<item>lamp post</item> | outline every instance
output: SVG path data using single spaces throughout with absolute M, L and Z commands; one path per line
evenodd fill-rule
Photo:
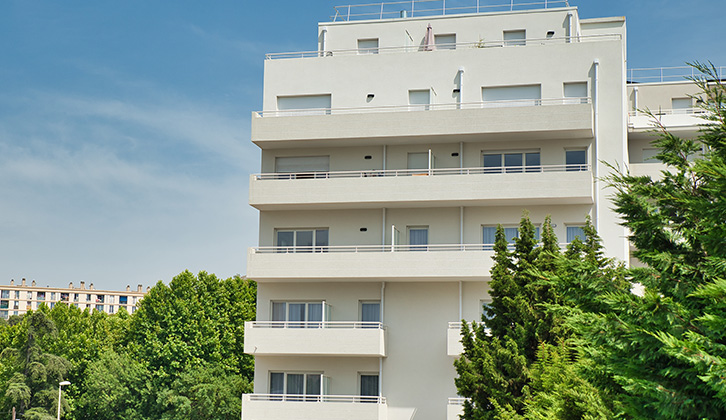
M 63 381 L 59 383 L 59 388 L 58 405 L 57 416 L 57 420 L 60 420 L 61 399 L 61 395 L 62 387 L 65 386 L 72 384 L 68 381 Z

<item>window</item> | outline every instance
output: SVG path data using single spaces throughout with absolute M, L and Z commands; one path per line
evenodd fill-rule
M 570 83 L 563 83 L 564 98 L 566 98 L 564 102 L 566 104 L 572 104 L 587 103 L 588 94 L 587 89 L 587 82 L 574 82 Z
M 674 114 L 685 114 L 689 113 L 689 112 L 692 107 L 692 98 L 672 98 L 672 108 Z
M 360 373 L 360 396 L 379 397 L 379 374 L 368 374 Z M 363 402 L 376 402 L 373 398 L 360 401 Z
M 112 314 L 114 313 L 114 305 L 110 305 L 109 308 L 109 312 L 107 313 Z
M 437 50 L 452 50 L 456 49 L 456 34 L 442 34 L 440 35 L 435 35 L 434 38 L 435 45 Z
M 324 309 L 322 301 L 314 302 L 277 302 L 273 301 L 271 307 L 272 312 L 271 321 L 286 322 L 285 326 L 289 328 L 319 328 L 324 318 Z M 325 321 L 328 318 L 327 309 L 325 315 Z
M 20 291 L 15 291 L 15 298 L 16 300 L 20 300 Z
M 661 162 L 657 159 L 656 155 L 659 153 L 659 149 L 653 148 L 645 148 L 644 150 L 643 148 L 642 156 L 643 162 L 648 163 L 654 163 Z
M 484 173 L 502 173 L 541 172 L 540 159 L 540 152 L 530 151 L 517 152 L 491 153 L 485 152 L 483 155 L 483 161 Z
M 430 89 L 424 90 L 409 90 L 409 100 L 410 110 L 419 111 L 425 110 L 429 110 L 430 100 Z
M 95 308 L 95 310 L 103 312 L 104 310 L 104 305 L 96 305 Z
M 96 303 L 104 303 L 105 299 L 105 296 L 103 295 L 97 295 L 96 298 Z
M 379 41 L 376 37 L 375 39 L 359 39 L 357 42 L 358 54 L 378 54 Z
M 91 301 L 91 294 L 87 294 L 86 297 L 86 301 L 89 302 Z
M 584 171 L 588 170 L 587 165 L 587 151 L 584 149 L 577 150 L 565 150 L 566 166 L 566 171 Z
M 0 312 L 0 318 L 7 319 L 8 319 L 8 312 L 7 310 L 3 310 L 1 311 Z
M 572 225 L 566 227 L 567 243 L 571 243 L 575 238 L 579 238 L 583 243 L 586 239 L 586 236 L 584 232 L 583 226 L 576 226 Z
M 37 300 L 45 300 L 45 292 L 37 292 L 36 297 Z
M 128 303 L 128 297 L 126 296 L 119 296 L 119 304 L 123 305 L 127 305 Z
M 509 31 L 503 31 L 503 41 L 504 46 L 522 46 L 526 45 L 526 30 L 513 30 Z
M 80 294 L 79 293 L 75 293 L 73 299 L 74 302 L 78 302 L 80 297 Z
M 296 373 L 270 372 L 270 394 L 279 395 L 286 395 L 286 401 L 317 401 L 323 392 L 323 377 L 321 373 Z
M 407 158 L 407 168 L 415 170 L 426 170 L 419 172 L 414 172 L 418 174 L 423 174 L 428 173 L 429 165 L 429 152 L 417 152 L 415 153 L 408 153 Z
M 112 304 L 115 303 L 115 296 L 111 295 L 110 294 L 108 301 L 108 302 Z
M 329 156 L 297 156 L 293 157 L 276 157 L 275 162 L 275 173 L 294 174 L 282 176 L 279 178 L 290 179 L 323 178 L 327 177 L 327 172 L 329 172 Z
M 282 115 L 321 115 L 330 114 L 331 102 L 331 94 L 323 94 L 321 95 L 284 96 L 277 96 L 277 109 L 280 111 L 286 111 Z
M 532 106 L 541 105 L 541 85 L 521 85 L 517 86 L 482 87 L 482 101 L 485 107 L 509 107 Z
M 56 293 L 54 292 L 50 292 L 50 300 L 55 301 L 56 299 Z
M 10 291 L 8 290 L 2 290 L 0 293 L 0 298 L 5 299 L 9 299 L 10 293 Z
M 482 226 L 482 242 L 484 246 L 484 250 L 492 250 L 496 240 L 496 236 L 497 226 Z M 514 226 L 503 226 L 506 240 L 508 244 L 513 245 L 514 243 L 514 239 L 519 237 L 518 227 Z M 535 239 L 539 241 L 540 235 L 540 228 L 535 226 Z
M 0 309 L 8 309 L 9 307 L 9 301 L 5 300 L 1 300 L 0 303 Z
M 26 295 L 26 299 L 31 300 L 32 298 L 32 292 L 28 291 Z
M 380 313 L 380 301 L 361 301 L 360 306 L 361 310 L 360 317 L 361 322 L 368 323 L 377 323 L 381 322 Z M 366 325 L 363 327 L 373 327 L 373 325 Z
M 297 229 L 293 230 L 277 230 L 276 237 L 277 242 L 276 246 L 278 252 L 293 252 L 300 253 L 323 252 L 327 252 L 328 241 L 328 229 Z
M 423 227 L 408 227 L 409 246 L 410 244 L 409 250 L 414 251 L 424 251 L 428 249 L 428 227 L 421 226 Z

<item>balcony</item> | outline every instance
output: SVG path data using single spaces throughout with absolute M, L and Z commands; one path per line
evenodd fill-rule
M 292 174 L 274 173 L 251 175 L 249 204 L 260 210 L 325 209 L 337 208 L 426 207 L 504 205 L 512 203 L 519 205 L 593 204 L 593 177 L 589 165 L 543 165 L 545 166 L 486 168 L 438 168 L 427 170 L 386 170 L 323 172 Z
M 248 252 L 247 277 L 259 282 L 292 281 L 347 281 L 351 282 L 370 281 L 458 281 L 462 280 L 475 281 L 488 279 L 490 270 L 493 264 L 491 245 L 473 244 L 443 244 L 439 245 L 373 245 L 309 247 L 266 247 L 250 248 Z
M 462 103 L 371 107 L 268 111 L 253 112 L 251 131 L 252 142 L 265 149 L 304 146 L 328 147 L 345 141 L 345 145 L 367 145 L 411 141 L 437 143 L 490 140 L 589 138 L 593 136 L 592 106 L 589 98 L 564 98 Z
M 449 398 L 447 406 L 447 420 L 459 420 L 460 418 L 459 416 L 463 414 L 463 405 L 466 398 L 456 397 L 454 398 Z
M 628 125 L 629 137 L 633 139 L 644 138 L 654 138 L 653 130 L 660 124 L 669 131 L 680 136 L 688 136 L 693 137 L 697 135 L 702 125 L 714 123 L 703 118 L 709 114 L 703 108 L 685 108 L 683 109 L 661 109 L 652 111 L 652 116 L 641 111 L 630 111 L 628 114 Z
M 385 397 L 348 396 L 326 395 L 318 396 L 304 395 L 244 394 L 242 404 L 242 420 L 337 420 L 341 419 L 352 420 L 387 420 L 387 406 Z
M 244 349 L 245 353 L 256 355 L 295 355 L 381 357 L 385 357 L 385 331 L 383 325 L 377 322 L 349 322 L 329 321 L 309 322 L 256 321 L 245 323 L 245 338 Z
M 459 320 L 459 322 L 449 322 L 447 333 L 447 355 L 457 357 L 463 352 L 463 346 L 461 342 L 461 334 L 462 324 Z

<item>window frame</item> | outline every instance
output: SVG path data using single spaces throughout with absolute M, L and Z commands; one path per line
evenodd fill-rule
M 357 55 L 373 55 L 379 53 L 380 43 L 380 38 L 361 38 L 356 40 Z M 361 47 L 361 42 L 371 42 L 375 40 L 375 47 L 370 46 L 368 47 Z
M 571 148 L 565 148 L 565 172 L 578 172 L 587 171 L 590 159 L 588 147 L 575 147 Z M 568 163 L 568 154 L 571 152 L 583 152 L 585 160 L 584 163 Z
M 315 228 L 274 228 L 274 247 L 278 253 L 309 253 L 328 252 L 328 247 L 330 246 L 329 227 L 317 227 Z M 312 232 L 311 245 L 307 246 L 298 246 L 298 234 L 307 232 Z M 292 232 L 292 246 L 280 245 L 279 237 L 280 233 L 289 233 Z M 325 231 L 325 243 L 318 243 L 319 236 Z
M 484 174 L 515 173 L 537 173 L 542 172 L 541 155 L 541 149 L 523 149 L 519 150 L 482 150 L 481 155 L 481 165 Z M 523 165 L 519 166 L 506 166 L 506 156 L 521 155 Z M 485 166 L 485 156 L 494 156 L 499 154 L 500 158 L 500 166 L 496 167 L 490 166 L 489 167 Z M 528 155 L 534 155 L 536 153 L 539 163 L 535 165 L 529 165 L 527 161 Z
M 268 390 L 270 395 L 279 396 L 279 400 L 292 401 L 320 401 L 322 396 L 325 395 L 325 379 L 324 372 L 318 371 L 286 371 L 272 370 L 268 372 Z M 288 375 L 303 375 L 303 393 L 299 394 L 292 394 L 288 393 Z M 319 376 L 320 384 L 316 394 L 312 394 L 308 393 L 308 376 Z M 283 379 L 282 388 L 282 393 L 275 393 L 272 388 L 273 382 L 272 378 L 274 374 L 282 374 Z

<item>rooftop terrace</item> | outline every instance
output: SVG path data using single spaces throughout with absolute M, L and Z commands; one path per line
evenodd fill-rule
M 329 18 L 334 22 L 342 21 L 375 20 L 412 17 L 419 17 L 477 13 L 500 12 L 569 7 L 569 0 L 546 0 L 542 1 L 520 0 L 408 0 L 410 1 L 387 2 L 351 5 L 335 6 L 335 14 Z

